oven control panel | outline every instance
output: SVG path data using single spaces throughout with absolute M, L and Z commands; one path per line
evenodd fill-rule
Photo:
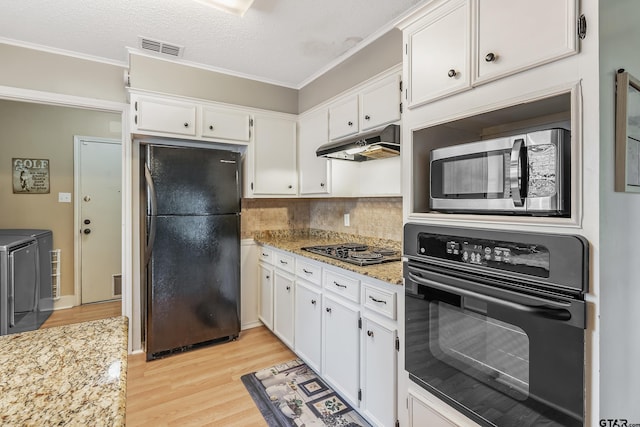
M 550 259 L 549 249 L 541 245 L 478 239 L 472 239 L 428 233 L 418 233 L 418 254 L 445 260 L 503 270 L 516 271 L 525 274 L 543 277 L 549 277 Z

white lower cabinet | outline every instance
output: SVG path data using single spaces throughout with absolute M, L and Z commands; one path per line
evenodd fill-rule
M 293 276 L 276 268 L 274 272 L 274 325 L 273 332 L 288 346 L 292 349 L 294 348 L 294 280 Z
M 323 295 L 323 323 L 322 344 L 323 348 L 322 361 L 322 376 L 333 386 L 335 390 L 357 407 L 360 381 L 359 374 L 360 335 L 359 331 L 360 312 L 357 307 L 330 295 Z
M 409 427 L 421 427 L 425 426 L 434 427 L 458 427 L 458 424 L 451 421 L 439 412 L 432 408 L 409 392 L 408 400 L 409 422 Z
M 260 262 L 259 265 L 260 278 L 259 287 L 259 319 L 268 329 L 273 330 L 273 266 Z
M 295 327 L 294 335 L 295 351 L 311 368 L 317 372 L 321 371 L 322 334 L 322 296 L 321 291 L 314 286 L 306 283 L 296 278 L 295 301 Z
M 396 392 L 397 384 L 397 331 L 394 325 L 385 325 L 363 315 L 362 320 L 362 333 L 361 386 L 362 393 L 361 410 L 371 421 L 380 426 L 393 426 L 397 418 Z
M 397 425 L 397 341 L 396 304 L 399 287 L 301 256 L 270 247 L 263 247 L 258 250 L 260 271 L 260 320 L 271 330 L 326 382 L 374 426 L 384 427 Z

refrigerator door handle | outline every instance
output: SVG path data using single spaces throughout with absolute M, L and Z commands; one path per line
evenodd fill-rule
M 148 201 L 150 210 L 149 215 L 149 227 L 145 251 L 145 265 L 147 265 L 151 257 L 156 235 L 156 225 L 157 203 L 155 188 L 148 164 L 145 163 L 144 168 L 145 179 L 147 186 Z

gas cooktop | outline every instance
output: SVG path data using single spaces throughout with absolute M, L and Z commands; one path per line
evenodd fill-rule
M 353 264 L 363 266 L 378 264 L 385 262 L 398 261 L 402 258 L 400 252 L 392 249 L 380 247 L 374 247 L 358 243 L 341 243 L 343 244 L 313 246 L 309 247 L 303 247 L 302 249 L 313 253 Z

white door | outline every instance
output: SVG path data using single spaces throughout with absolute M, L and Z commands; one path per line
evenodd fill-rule
M 121 141 L 100 139 L 78 138 L 77 143 L 77 163 L 78 177 L 77 198 L 79 206 L 78 215 L 80 235 L 79 240 L 80 284 L 82 304 L 116 299 L 121 297 L 121 173 Z

